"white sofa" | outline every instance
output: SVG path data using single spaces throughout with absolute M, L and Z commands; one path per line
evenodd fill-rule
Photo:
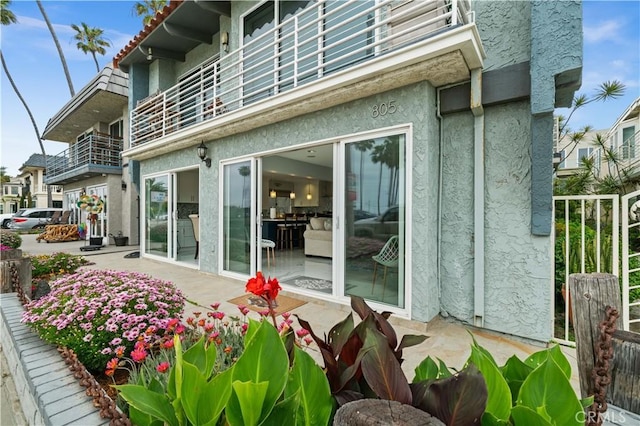
M 310 256 L 332 257 L 332 218 L 320 218 L 312 217 L 307 225 L 304 234 L 305 255 Z

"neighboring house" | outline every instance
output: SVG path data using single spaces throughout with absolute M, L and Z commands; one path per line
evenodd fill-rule
M 605 136 L 605 146 L 613 151 L 616 158 L 619 159 L 619 168 L 627 172 L 627 178 L 636 181 L 640 178 L 640 97 L 632 102 L 629 106 L 618 118 L 607 132 L 603 133 Z M 594 158 L 599 178 L 613 174 L 617 176 L 617 172 L 616 167 L 608 162 L 601 149 L 597 149 L 592 154 Z
M 42 154 L 32 154 L 23 164 L 20 168 L 17 177 L 23 184 L 23 192 L 25 199 L 21 207 L 54 207 L 61 208 L 63 204 L 62 186 L 52 185 L 51 190 L 52 205 L 48 206 L 48 192 L 45 180 L 47 174 L 46 165 L 47 161 L 51 161 L 54 157 L 49 155 L 45 158 Z M 31 202 L 27 202 L 30 198 Z
M 249 1 L 171 2 L 114 58 L 115 66 L 129 74 L 130 146 L 122 152 L 141 188 L 141 255 L 240 280 L 239 287 L 258 270 L 278 279 L 287 291 L 346 304 L 351 294 L 365 297 L 374 307 L 425 323 L 440 314 L 498 331 L 544 341 L 552 339 L 552 196 L 553 112 L 556 107 L 567 107 L 580 84 L 582 68 L 581 2 L 393 1 L 327 1 Z M 313 256 L 304 256 L 305 222 L 313 230 L 324 230 L 327 250 Z M 284 249 L 276 251 L 275 261 L 268 266 L 261 238 L 284 240 Z M 368 220 L 367 233 L 355 234 L 357 220 Z
M 594 152 L 598 151 L 598 146 L 593 142 L 597 135 L 607 135 L 608 129 L 602 129 L 600 130 L 595 130 L 585 133 L 581 140 L 577 143 L 571 140 L 570 136 L 566 135 L 560 139 L 554 148 L 554 152 L 560 154 L 560 162 L 557 169 L 557 177 L 561 178 L 570 176 L 580 171 L 583 166 L 582 159 L 590 157 Z
M 1 182 L 1 193 L 0 214 L 6 214 L 15 213 L 21 207 L 20 202 L 23 192 L 23 182 L 16 178 L 11 178 L 9 182 Z
M 120 232 L 129 237 L 129 243 L 137 244 L 137 189 L 130 185 L 129 172 L 122 173 L 128 165 L 120 157 L 126 140 L 128 81 L 127 75 L 109 64 L 50 119 L 43 133 L 43 139 L 69 143 L 69 147 L 47 161 L 47 173 L 44 183 L 64 186 L 63 208 L 72 210 L 72 223 L 87 223 L 89 231 L 87 237 L 102 238 L 104 244 L 110 243 L 109 234 L 116 235 Z M 79 208 L 78 203 L 83 195 L 97 195 L 105 206 L 102 211 L 91 217 L 85 209 Z

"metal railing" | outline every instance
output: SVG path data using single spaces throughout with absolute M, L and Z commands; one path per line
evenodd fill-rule
M 473 21 L 469 0 L 423 0 L 366 2 L 358 0 L 346 2 L 315 2 L 280 24 L 247 42 L 242 47 L 215 61 L 201 64 L 200 68 L 164 92 L 141 99 L 131 113 L 130 141 L 132 147 L 164 136 L 207 120 L 215 119 L 225 113 L 236 110 L 278 94 L 286 92 L 371 60 L 393 50 L 419 41 L 447 30 Z
M 122 167 L 121 153 L 123 148 L 123 142 L 121 138 L 115 138 L 108 135 L 97 135 L 93 134 L 73 144 L 67 149 L 58 154 L 52 159 L 47 161 L 47 178 L 50 179 L 78 168 L 92 165 L 99 166 Z

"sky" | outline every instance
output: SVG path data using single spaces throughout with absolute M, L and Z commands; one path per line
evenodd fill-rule
M 591 97 L 602 82 L 619 79 L 627 87 L 625 96 L 612 101 L 592 103 L 575 112 L 568 125 L 575 130 L 589 124 L 596 129 L 607 129 L 640 94 L 640 1 L 598 1 L 584 0 L 583 5 L 583 25 L 584 41 L 582 86 L 578 92 Z M 19 23 L 1 27 L 0 34 L 2 53 L 10 73 L 33 115 L 40 133 L 44 131 L 48 120 L 56 114 L 70 98 L 70 92 L 56 48 L 36 2 L 31 0 L 13 0 L 9 8 L 17 17 Z M 112 44 L 105 55 L 98 57 L 100 68 L 104 67 L 143 28 L 142 19 L 133 13 L 134 1 L 70 1 L 41 0 L 46 12 L 53 25 L 66 58 L 76 94 L 98 73 L 90 53 L 86 55 L 76 48 L 73 38 L 75 31 L 69 26 L 83 22 L 90 26 L 104 29 L 104 37 Z M 0 166 L 4 166 L 8 175 L 14 176 L 32 153 L 42 153 L 31 121 L 2 69 L 0 84 L 0 138 Z M 67 148 L 66 144 L 50 141 L 44 141 L 47 155 L 55 155 Z M 569 110 L 562 109 L 556 112 L 568 116 Z

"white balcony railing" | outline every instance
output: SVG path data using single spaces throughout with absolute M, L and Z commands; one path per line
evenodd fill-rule
M 207 64 L 202 64 L 201 68 L 166 91 L 140 100 L 131 113 L 131 147 L 148 142 L 207 120 L 213 120 L 225 113 L 239 109 L 267 98 L 299 87 L 355 65 L 364 63 L 388 52 L 472 21 L 469 0 L 390 0 L 375 2 L 355 1 L 330 3 L 323 1 L 314 2 L 302 11 L 247 43 L 243 47 Z
M 47 174 L 46 179 L 51 179 L 80 168 L 92 166 L 122 168 L 121 154 L 123 147 L 123 139 L 100 134 L 92 134 L 73 144 L 68 148 L 47 161 Z

